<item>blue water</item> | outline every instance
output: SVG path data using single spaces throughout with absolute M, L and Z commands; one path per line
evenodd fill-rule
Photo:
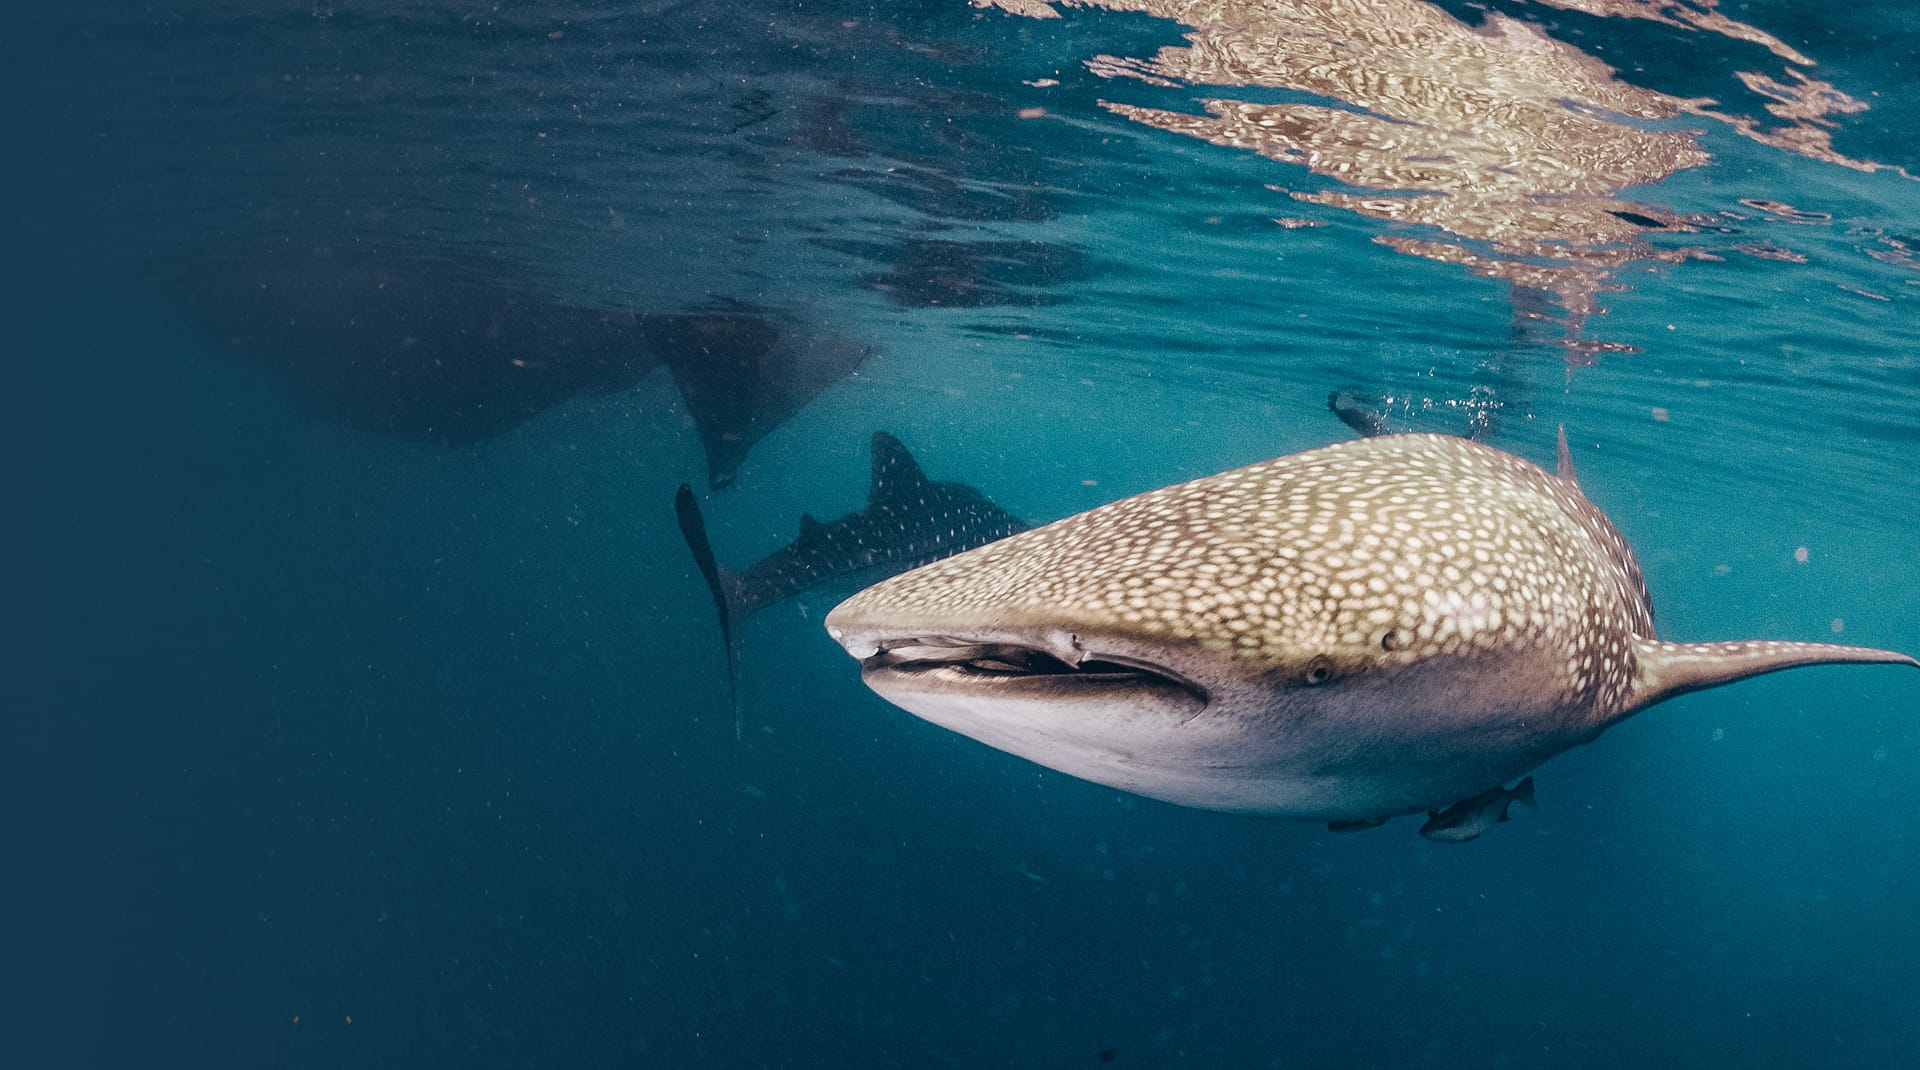
M 9 616 L 0 1064 L 11 1067 L 830 1066 L 1891 1066 L 1919 1050 L 1920 699 L 1898 668 L 1805 669 L 1674 700 L 1537 771 L 1540 808 L 1464 847 L 1426 842 L 1403 820 L 1366 834 L 1177 809 L 1060 776 L 919 721 L 874 697 L 818 624 L 844 586 L 766 610 L 742 627 L 737 741 L 713 607 L 671 516 L 674 487 L 709 480 L 701 423 L 667 369 L 610 358 L 567 380 L 582 325 L 730 311 L 865 357 L 753 426 L 732 484 L 702 495 L 720 559 L 741 566 L 792 538 L 802 512 L 830 518 L 860 506 L 871 431 L 898 434 L 934 478 L 969 482 L 1021 517 L 1050 520 L 1136 491 L 1348 437 L 1324 405 L 1334 389 L 1369 395 L 1400 425 L 1464 432 L 1544 463 L 1564 423 L 1585 489 L 1637 546 L 1665 637 L 1834 639 L 1920 652 L 1920 30 L 1908 4 L 1771 3 L 1663 6 L 1664 22 L 1520 3 L 1242 4 L 1196 29 L 1171 3 L 1064 8 L 1055 20 L 955 1 L 460 5 L 205 1 L 37 12 L 18 25 L 8 173 Z M 1205 117 L 1204 100 L 1253 102 L 1314 126 L 1314 154 L 1213 140 L 1104 105 Z M 344 289 L 310 317 L 259 286 L 315 259 L 402 265 L 420 292 Z M 490 345 L 488 306 L 540 309 L 528 358 L 546 386 L 457 363 Z M 1206 78 L 1160 50 L 1226 40 L 1283 12 L 1248 76 Z M 1330 40 L 1361 59 L 1287 66 Z M 1688 167 L 1620 162 L 1676 144 Z

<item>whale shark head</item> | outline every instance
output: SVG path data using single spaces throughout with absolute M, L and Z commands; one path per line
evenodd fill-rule
M 1075 776 L 1189 806 L 1353 822 L 1442 807 L 1485 792 L 1664 697 L 1777 669 L 1826 661 L 1913 661 L 1889 652 L 1801 643 L 1672 644 L 1656 641 L 1645 583 L 1624 538 L 1577 489 L 1567 465 L 1559 477 L 1494 448 L 1443 435 L 1401 435 L 1347 442 L 1131 497 L 896 576 L 857 594 L 828 614 L 828 632 L 861 662 L 864 681 L 886 699 L 930 721 Z

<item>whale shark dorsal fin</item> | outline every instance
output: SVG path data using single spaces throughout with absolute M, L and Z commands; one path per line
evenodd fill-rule
M 1573 486 L 1579 486 L 1564 425 L 1558 428 L 1556 476 L 1561 480 Z
M 1810 665 L 1854 663 L 1920 665 L 1914 658 L 1896 652 L 1869 648 L 1800 642 L 1758 641 L 1675 643 L 1636 638 L 1634 642 L 1638 673 L 1628 710 L 1637 710 L 1675 696 L 1781 670 Z
M 825 531 L 824 525 L 809 513 L 802 513 L 799 522 L 799 533 L 798 542 L 806 542 L 824 537 Z
M 875 432 L 871 441 L 872 473 L 869 502 L 908 497 L 917 497 L 928 481 L 917 462 L 898 439 L 885 432 Z

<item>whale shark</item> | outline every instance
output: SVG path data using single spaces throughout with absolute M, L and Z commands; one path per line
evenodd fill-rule
M 737 621 L 760 609 L 818 587 L 838 582 L 867 583 L 1007 537 L 1031 527 L 968 484 L 931 481 L 904 445 L 890 433 L 877 432 L 872 436 L 869 498 L 865 507 L 829 523 L 803 513 L 797 538 L 738 572 L 720 566 L 710 543 L 703 515 L 691 486 L 682 483 L 675 496 L 675 510 L 681 531 L 712 595 L 726 647 L 730 685 L 736 674 Z
M 544 294 L 524 269 L 500 257 L 386 243 L 346 241 L 312 246 L 288 242 L 190 261 L 155 263 L 153 286 L 174 298 L 206 334 L 247 362 L 271 370 L 312 413 L 370 433 L 445 446 L 476 445 L 576 398 L 610 396 L 634 389 L 663 365 L 671 376 L 707 457 L 709 486 L 726 486 L 754 443 L 864 362 L 872 348 L 813 322 L 807 316 L 720 298 L 673 311 L 580 307 Z
M 671 373 L 701 441 L 708 462 L 709 486 L 716 489 L 730 484 L 752 445 L 830 386 L 853 372 L 871 354 L 871 347 L 811 324 L 796 316 L 779 314 L 737 301 L 717 301 L 687 312 L 643 317 L 644 337 Z
M 1623 535 L 1581 492 L 1564 444 L 1556 473 L 1479 442 L 1442 435 L 1406 434 L 1357 439 L 1129 497 L 895 576 L 855 594 L 827 614 L 826 631 L 859 662 L 866 685 L 906 711 L 989 745 L 1087 780 L 1190 807 L 1318 820 L 1340 828 L 1363 828 L 1406 813 L 1480 813 L 1494 790 L 1632 715 L 1677 695 L 1797 666 L 1831 663 L 1920 663 L 1890 650 L 1785 641 L 1669 642 L 1657 638 L 1644 576 Z

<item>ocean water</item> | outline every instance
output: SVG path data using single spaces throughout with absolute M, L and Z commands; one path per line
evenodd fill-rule
M 739 628 L 738 739 L 714 608 L 672 516 L 675 487 L 695 484 L 721 561 L 739 568 L 864 500 L 871 433 L 896 434 L 927 469 L 1040 522 L 1175 481 L 1350 437 L 1325 404 L 1335 390 L 1367 398 L 1394 426 L 1462 432 L 1546 464 L 1564 424 L 1585 489 L 1637 547 L 1665 638 L 1835 639 L 1920 653 L 1920 18 L 1905 3 L 1309 0 L 1034 2 L 489 4 L 105 0 L 21 16 L 9 128 L 10 573 L 0 1065 L 11 1067 L 1899 1066 L 1919 1047 L 1920 677 L 1900 668 L 1807 668 L 1673 700 L 1538 769 L 1538 807 L 1465 846 L 1426 842 L 1405 818 L 1368 833 L 1179 809 L 1055 774 L 910 717 L 869 693 L 819 620 L 851 588 L 830 583 L 751 616 Z

